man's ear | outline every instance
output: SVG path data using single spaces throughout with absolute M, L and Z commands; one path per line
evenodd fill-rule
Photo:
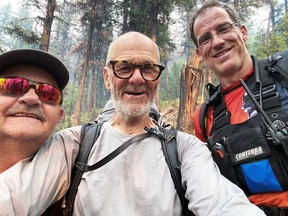
M 105 86 L 106 86 L 107 90 L 110 90 L 111 87 L 110 86 L 109 72 L 110 68 L 106 66 L 105 66 L 103 70 L 103 74 Z
M 241 25 L 240 32 L 241 30 L 243 40 L 246 41 L 247 41 L 248 37 L 248 31 L 245 25 Z
M 64 108 L 61 107 L 59 111 L 59 113 L 57 123 L 59 123 L 63 120 L 64 116 Z

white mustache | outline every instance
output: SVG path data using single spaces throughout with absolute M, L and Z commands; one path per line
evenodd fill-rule
M 45 115 L 42 110 L 37 107 L 33 106 L 29 106 L 25 105 L 22 104 L 22 105 L 16 107 L 12 107 L 5 112 L 6 116 L 10 116 L 20 114 L 24 114 L 28 116 L 34 116 L 42 121 L 46 121 L 47 119 Z

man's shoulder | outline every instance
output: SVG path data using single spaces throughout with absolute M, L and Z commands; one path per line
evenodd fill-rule
M 63 129 L 55 133 L 54 135 L 65 135 L 69 133 L 79 133 L 81 131 L 82 125 L 77 125 L 79 126 L 75 126 Z
M 79 145 L 80 141 L 81 134 L 81 130 L 82 126 L 80 125 L 78 126 L 76 126 L 64 129 L 59 131 L 55 133 L 47 140 L 46 144 L 49 145 L 55 145 L 53 146 L 60 145 L 66 146 L 71 145 Z
M 202 148 L 206 144 L 203 142 L 198 138 L 195 135 L 188 133 L 180 131 L 178 131 L 176 140 L 177 144 L 177 146 L 178 150 L 183 152 L 187 151 L 190 152 L 190 150 L 198 148 Z

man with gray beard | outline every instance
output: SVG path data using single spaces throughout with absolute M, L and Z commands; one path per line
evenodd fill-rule
M 158 137 L 147 134 L 145 127 L 158 129 L 156 125 L 149 116 L 149 112 L 158 91 L 160 82 L 159 78 L 164 67 L 160 65 L 160 57 L 157 45 L 149 37 L 137 32 L 129 32 L 119 37 L 111 43 L 108 53 L 107 62 L 103 72 L 105 86 L 110 90 L 115 109 L 115 112 L 111 119 L 103 123 L 100 134 L 92 148 L 88 158 L 88 165 L 91 166 L 104 158 L 127 141 L 140 135 L 144 138 L 135 142 L 103 166 L 95 170 L 84 172 L 81 179 L 75 199 L 73 215 L 97 216 L 101 215 L 106 216 L 181 216 L 182 208 L 162 150 L 161 143 Z M 188 208 L 197 215 L 208 216 L 264 216 L 263 212 L 258 208 L 250 203 L 242 191 L 236 186 L 223 177 L 214 163 L 207 147 L 194 136 L 183 132 L 178 132 L 176 137 L 178 157 L 181 163 L 182 186 L 187 190 L 185 195 L 189 202 Z M 66 142 L 67 136 L 74 141 L 68 144 L 77 146 L 80 141 L 79 133 L 80 127 L 66 129 L 52 136 L 54 143 L 47 148 L 48 156 L 63 151 L 64 158 L 65 148 L 54 148 Z M 32 207 L 33 211 L 30 215 L 36 215 L 43 212 L 43 203 L 52 203 L 61 198 L 59 194 L 68 189 L 60 185 L 55 191 L 50 191 L 51 185 L 44 186 L 38 198 L 39 202 Z M 33 169 L 40 176 L 42 172 L 50 178 L 70 181 L 70 176 L 65 169 L 60 173 L 55 173 L 52 169 L 43 171 L 42 166 Z M 65 166 L 65 158 L 54 164 L 55 167 Z M 31 204 L 24 201 L 20 203 L 18 198 L 17 207 Z M 21 185 L 24 187 L 33 190 L 29 185 Z M 0 183 L 0 197 L 2 186 Z M 40 162 L 45 164 L 45 159 Z M 41 179 L 37 183 L 42 184 Z M 38 162 L 41 158 L 37 156 Z

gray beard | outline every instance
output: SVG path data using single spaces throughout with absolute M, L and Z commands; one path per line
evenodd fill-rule
M 115 109 L 115 111 L 119 113 L 121 117 L 122 118 L 126 120 L 131 119 L 139 119 L 147 115 L 148 117 L 152 105 L 156 99 L 156 94 L 153 95 L 150 101 L 149 99 L 146 104 L 139 107 L 130 108 L 126 106 L 124 102 L 121 99 L 117 98 L 116 97 L 115 91 L 113 87 L 111 89 L 111 97 L 113 101 Z M 155 92 L 157 92 L 158 88 L 157 89 Z M 131 103 L 134 103 L 132 100 Z

